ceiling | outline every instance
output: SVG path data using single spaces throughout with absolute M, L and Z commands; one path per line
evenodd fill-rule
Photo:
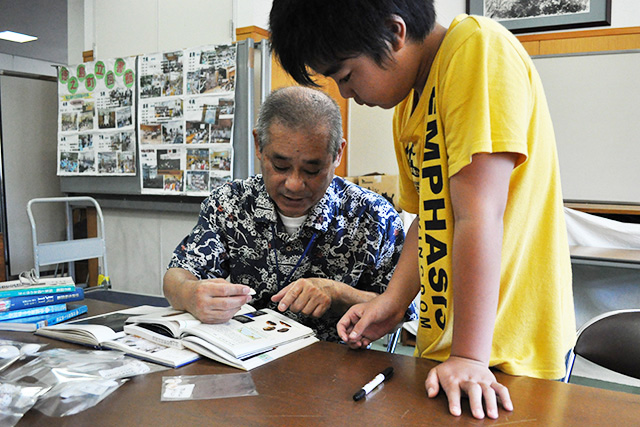
M 68 46 L 67 39 L 67 0 L 0 0 L 0 31 L 10 30 L 38 37 L 36 41 L 21 43 L 0 40 L 0 54 L 6 54 L 58 63 L 66 63 Z

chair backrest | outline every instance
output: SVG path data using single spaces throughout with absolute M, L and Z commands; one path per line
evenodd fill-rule
M 621 374 L 640 379 L 640 309 L 628 309 L 608 312 L 593 318 L 579 329 L 573 353 L 582 357 L 598 365 Z M 566 380 L 570 375 L 571 365 Z
M 102 211 L 97 201 L 91 197 L 84 196 L 68 197 L 37 198 L 29 201 L 27 205 L 27 212 L 31 226 L 34 256 L 34 268 L 38 278 L 40 273 L 40 266 L 97 258 L 102 260 L 102 275 L 108 280 L 108 271 L 107 267 L 104 222 Z M 54 242 L 39 243 L 37 237 L 36 223 L 33 213 L 33 205 L 46 203 L 65 203 L 67 214 L 67 240 Z M 96 209 L 98 237 L 93 238 L 73 239 L 71 208 L 72 204 L 78 206 L 92 206 Z

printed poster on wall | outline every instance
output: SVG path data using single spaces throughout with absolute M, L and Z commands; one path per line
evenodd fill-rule
M 232 45 L 217 45 L 140 56 L 138 60 L 138 78 L 139 104 L 138 108 L 142 194 L 182 194 L 198 196 L 208 195 L 213 188 L 232 179 L 233 142 L 232 137 L 235 97 L 236 47 Z
M 59 98 L 58 127 L 58 175 L 68 176 L 91 175 L 136 175 L 135 88 L 135 57 L 121 58 L 88 62 L 72 67 L 58 67 L 58 94 Z

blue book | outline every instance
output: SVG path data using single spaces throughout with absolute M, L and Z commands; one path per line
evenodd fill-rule
M 36 285 L 30 285 L 19 288 L 14 288 L 0 291 L 0 298 L 6 298 L 20 296 L 27 296 L 49 294 L 62 293 L 66 293 L 75 291 L 76 287 L 71 284 L 67 285 L 54 285 L 50 286 L 46 285 L 42 286 Z
M 42 327 L 57 324 L 81 315 L 87 312 L 87 305 L 70 305 L 70 310 L 61 312 L 40 315 L 20 318 L 0 322 L 0 330 L 19 331 L 33 332 Z
M 52 313 L 63 311 L 67 311 L 67 307 L 65 303 L 60 304 L 55 304 L 47 306 L 35 307 L 11 311 L 0 313 L 0 321 L 12 320 L 14 319 Z
M 0 313 L 4 312 L 30 308 L 48 305 L 84 300 L 84 292 L 82 288 L 77 287 L 74 292 L 58 294 L 51 294 L 28 296 L 13 297 L 0 299 Z

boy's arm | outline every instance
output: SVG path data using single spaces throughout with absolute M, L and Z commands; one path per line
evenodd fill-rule
M 374 298 L 369 303 L 353 305 L 337 324 L 338 333 L 343 341 L 353 348 L 365 347 L 391 330 L 402 320 L 407 308 L 420 289 L 420 281 L 418 265 L 418 217 L 416 217 L 407 232 L 400 259 L 387 288 L 382 294 Z
M 473 155 L 472 162 L 451 178 L 450 189 L 455 225 L 452 256 L 453 288 L 453 301 L 455 309 L 451 357 L 430 372 L 426 382 L 428 396 L 436 396 L 441 385 L 447 395 L 450 411 L 453 415 L 461 414 L 460 401 L 462 392 L 467 394 L 474 418 L 484 418 L 483 400 L 486 406 L 487 415 L 491 418 L 498 418 L 496 395 L 500 398 L 504 409 L 511 410 L 512 406 L 507 389 L 496 381 L 495 377 L 488 368 L 500 287 L 501 259 L 503 228 L 503 217 L 508 196 L 510 177 L 517 160 L 517 154 L 507 153 L 481 154 Z

